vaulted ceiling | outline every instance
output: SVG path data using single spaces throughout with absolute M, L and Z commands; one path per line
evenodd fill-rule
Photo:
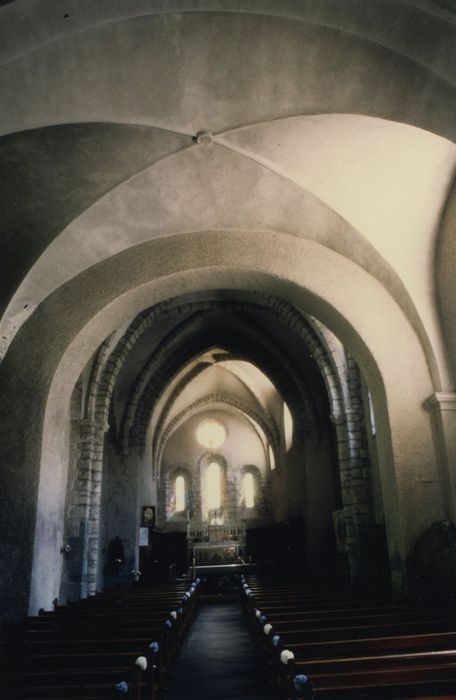
M 455 24 L 451 3 L 395 0 L 352 0 L 342 6 L 338 0 L 291 2 L 260 0 L 247 2 L 176 0 L 172 2 L 68 0 L 64 6 L 43 0 L 18 0 L 0 9 L 1 106 L 0 124 L 2 280 L 0 340 L 4 353 L 20 326 L 50 294 L 104 260 L 117 256 L 120 272 L 123 252 L 150 240 L 200 231 L 242 231 L 277 232 L 318 242 L 360 265 L 383 285 L 401 307 L 420 338 L 438 386 L 453 385 L 443 337 L 452 333 L 451 314 L 444 309 L 444 327 L 436 300 L 439 290 L 434 261 L 439 252 L 439 232 L 455 173 Z

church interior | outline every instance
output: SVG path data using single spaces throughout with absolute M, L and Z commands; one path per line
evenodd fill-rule
M 124 691 L 105 681 L 100 696 L 77 676 L 73 689 L 36 690 L 37 676 L 10 698 L 162 698 L 174 657 L 191 648 L 192 626 L 206 619 L 212 598 L 241 599 L 252 645 L 268 660 L 273 647 L 255 632 L 252 613 L 279 630 L 288 603 L 295 627 L 286 639 L 296 672 L 284 660 L 272 698 L 443 698 L 455 698 L 456 678 L 456 264 L 456 5 L 454 0 L 9 0 L 0 2 L 1 307 L 0 312 L 0 572 L 3 655 L 17 655 L 17 626 L 77 608 L 83 618 L 95 601 L 123 589 L 129 606 L 156 605 L 162 595 L 171 608 L 184 592 L 188 600 L 176 638 L 154 665 L 164 670 Z M 318 606 L 348 610 L 353 618 L 381 603 L 391 639 L 406 634 L 393 614 L 407 615 L 414 645 L 427 660 L 414 667 L 403 638 L 388 663 L 402 664 L 394 681 L 369 680 L 387 689 L 366 691 L 360 654 L 374 665 L 374 653 L 348 633 L 338 640 L 350 658 L 351 688 L 334 685 L 341 670 L 324 656 L 299 657 L 308 636 L 295 637 L 302 604 Z M 171 691 L 168 700 L 191 700 L 202 692 Z M 255 694 L 231 688 L 226 697 L 258 698 Z M 295 681 L 309 671 L 315 690 Z M 425 654 L 446 654 L 438 668 Z M 444 620 L 435 609 L 445 604 Z

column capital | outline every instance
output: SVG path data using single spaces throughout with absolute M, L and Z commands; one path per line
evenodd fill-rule
M 426 410 L 432 413 L 447 411 L 452 411 L 456 412 L 456 392 L 436 392 L 429 397 L 423 404 Z

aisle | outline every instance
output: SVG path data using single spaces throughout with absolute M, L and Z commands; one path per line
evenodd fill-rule
M 166 698 L 170 700 L 232 700 L 238 698 L 244 700 L 273 700 L 272 691 L 263 680 L 264 667 L 258 656 L 243 619 L 239 602 L 222 601 L 201 603 L 202 604 L 176 668 Z

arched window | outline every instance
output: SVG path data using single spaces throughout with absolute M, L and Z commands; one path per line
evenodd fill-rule
M 288 451 L 292 444 L 293 434 L 293 421 L 292 416 L 288 407 L 286 403 L 284 403 L 283 408 L 284 433 L 285 441 L 285 447 Z
M 180 475 L 175 478 L 175 508 L 176 512 L 184 511 L 186 507 L 186 486 L 184 476 Z
M 211 462 L 208 467 L 207 472 L 207 505 L 209 510 L 221 509 L 221 472 L 220 465 L 215 462 Z
M 270 466 L 271 470 L 274 470 L 276 467 L 274 452 L 271 445 L 268 445 L 268 451 Z
M 249 472 L 244 475 L 243 480 L 243 492 L 245 507 L 249 508 L 253 508 L 255 504 L 255 487 L 254 478 L 252 473 Z
M 368 392 L 368 398 L 369 416 L 371 431 L 372 436 L 376 436 L 376 426 L 374 410 L 372 399 L 370 392 Z

